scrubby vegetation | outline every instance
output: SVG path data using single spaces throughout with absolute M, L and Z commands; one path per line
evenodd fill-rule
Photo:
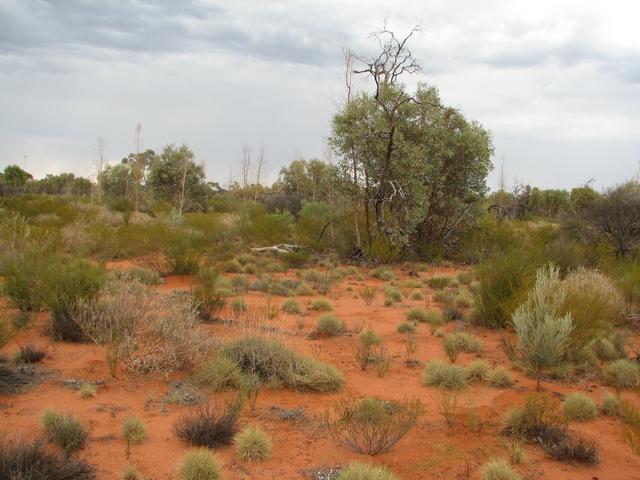
M 248 426 L 234 437 L 234 442 L 237 456 L 242 460 L 249 462 L 253 462 L 267 459 L 271 456 L 272 444 L 270 437 L 260 428 L 255 426 Z
M 227 401 L 222 408 L 209 404 L 197 406 L 181 416 L 174 425 L 174 431 L 176 436 L 192 445 L 212 448 L 231 443 L 237 430 L 237 421 L 243 405 L 243 400 L 239 397 L 234 400 Z
M 46 410 L 42 413 L 41 420 L 42 426 L 49 441 L 60 447 L 67 457 L 85 445 L 87 438 L 87 433 L 79 419 L 71 415 L 65 415 L 59 414 L 50 410 Z
M 221 477 L 221 464 L 212 454 L 210 450 L 203 448 L 189 451 L 182 459 L 180 464 L 179 471 L 181 480 L 219 480 Z
M 359 399 L 344 399 L 335 403 L 330 411 L 325 414 L 324 425 L 333 439 L 339 443 L 357 452 L 374 456 L 388 451 L 415 426 L 423 411 L 423 407 L 419 400 L 410 400 L 406 399 L 400 402 L 393 402 L 375 398 L 363 398 Z
M 352 462 L 344 468 L 340 470 L 337 476 L 337 480 L 396 480 L 396 476 L 386 467 L 382 466 L 377 466 L 360 462 Z

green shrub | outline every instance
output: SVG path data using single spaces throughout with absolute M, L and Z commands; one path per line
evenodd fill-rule
M 206 362 L 196 375 L 197 382 L 215 391 L 219 391 L 231 388 L 240 388 L 241 384 L 241 377 L 242 373 L 239 367 L 233 360 L 221 355 L 215 355 L 213 358 Z
M 378 267 L 371 271 L 370 275 L 374 278 L 387 282 L 395 281 L 397 278 L 393 271 L 387 268 L 382 267 Z
M 481 360 L 475 360 L 466 366 L 467 375 L 469 382 L 480 382 L 486 380 L 489 373 L 490 367 L 485 361 Z
M 411 297 L 410 295 L 411 300 L 418 301 L 424 300 L 424 296 L 421 292 L 417 291 L 413 291 L 415 292 L 412 292 Z
M 44 303 L 44 297 L 47 290 L 47 277 L 46 273 L 52 264 L 59 260 L 57 256 L 41 248 L 28 247 L 14 256 L 5 258 L 0 265 L 0 273 L 3 278 L 2 294 L 9 299 L 10 304 L 23 311 L 38 311 Z
M 243 374 L 257 376 L 262 383 L 280 385 L 291 390 L 323 392 L 336 391 L 340 390 L 344 382 L 342 374 L 334 367 L 311 358 L 301 356 L 291 350 L 280 342 L 257 336 L 249 336 L 232 341 L 222 348 L 221 354 L 230 359 L 238 366 Z
M 87 434 L 81 422 L 76 417 L 69 415 L 60 415 L 50 410 L 46 410 L 42 413 L 41 422 L 46 434 L 47 438 L 61 448 L 67 457 L 85 445 L 87 438 Z
M 636 387 L 640 381 L 640 367 L 636 362 L 625 359 L 620 359 L 605 365 L 603 369 L 603 379 L 606 384 L 612 386 L 618 391 Z
M 467 372 L 463 367 L 446 363 L 440 360 L 430 360 L 425 367 L 422 379 L 422 384 L 426 386 L 436 386 L 448 389 L 463 389 L 467 383 Z
M 170 265 L 171 271 L 177 275 L 192 275 L 197 273 L 202 255 L 202 253 L 196 248 L 197 238 L 196 232 L 188 233 L 183 229 L 174 228 L 168 232 L 165 242 L 164 253 Z
M 82 386 L 79 390 L 79 394 L 80 398 L 85 399 L 91 398 L 96 396 L 97 391 L 95 385 L 94 385 L 90 383 L 86 383 L 82 385 Z
M 402 301 L 402 296 L 401 292 L 397 289 L 389 285 L 385 285 L 383 288 L 385 299 L 385 303 L 394 304 Z
M 219 459 L 218 461 L 207 448 L 190 450 L 183 458 L 180 465 L 180 480 L 220 480 L 222 469 Z
M 237 316 L 241 315 L 246 312 L 247 308 L 247 306 L 245 301 L 242 297 L 238 297 L 233 299 L 230 306 L 231 308 L 232 313 Z
M 597 416 L 597 407 L 593 399 L 582 393 L 577 392 L 567 395 L 563 402 L 563 407 L 565 418 L 570 421 L 585 421 L 593 419 Z
M 443 289 L 449 286 L 452 280 L 450 277 L 442 276 L 434 276 L 434 277 L 427 278 L 425 282 L 428 287 L 432 289 L 437 290 Z
M 486 379 L 489 384 L 494 387 L 499 388 L 508 388 L 513 386 L 514 382 L 510 373 L 503 367 L 496 367 L 488 372 Z
M 455 332 L 452 336 L 457 343 L 460 347 L 460 349 L 468 353 L 477 353 L 481 351 L 483 347 L 482 342 L 478 338 L 471 334 L 464 332 Z
M 457 340 L 454 335 L 446 335 L 443 340 L 443 347 L 445 352 L 447 356 L 451 362 L 455 363 L 461 349 L 461 345 Z
M 428 317 L 428 313 L 424 310 L 420 309 L 411 309 L 406 312 L 405 317 L 407 321 L 420 322 L 427 322 Z
M 352 462 L 340 470 L 335 480 L 397 480 L 395 475 L 385 466 L 377 466 L 359 462 Z
M 331 311 L 333 310 L 333 306 L 329 300 L 327 299 L 321 298 L 319 299 L 315 299 L 311 301 L 309 305 L 309 309 L 319 311 Z
M 359 294 L 362 299 L 367 306 L 371 305 L 375 297 L 376 292 L 374 288 L 366 286 L 361 290 L 360 290 Z
M 472 297 L 468 294 L 468 293 L 464 292 L 459 294 L 454 298 L 454 303 L 456 307 L 461 308 L 469 308 L 473 305 L 474 301 Z
M 26 344 L 28 345 L 20 346 L 19 348 L 12 357 L 12 361 L 17 364 L 24 363 L 37 363 L 44 359 L 47 355 L 46 351 L 40 348 L 34 346 L 30 344 Z
M 455 303 L 455 296 L 453 292 L 449 291 L 441 290 L 437 290 L 439 291 L 434 292 L 432 296 L 433 301 L 441 304 L 447 306 L 453 306 Z
M 608 392 L 603 399 L 601 411 L 606 415 L 614 417 L 620 416 L 622 409 L 622 403 L 619 397 Z
M 313 331 L 314 336 L 319 337 L 331 337 L 339 335 L 343 332 L 344 328 L 343 322 L 335 317 L 330 315 L 322 315 L 317 321 L 315 327 Z
M 231 278 L 231 284 L 236 294 L 242 294 L 247 290 L 249 285 L 247 277 L 244 275 L 236 275 Z
M 536 282 L 526 301 L 513 313 L 513 323 L 518 339 L 519 348 L 522 355 L 522 359 L 528 369 L 535 377 L 537 381 L 536 390 L 539 391 L 541 378 L 544 371 L 557 367 L 563 360 L 565 354 L 569 348 L 570 336 L 573 327 L 570 313 L 561 317 L 560 311 L 565 297 L 565 289 L 559 278 L 559 270 L 551 264 L 547 267 L 541 268 L 537 273 Z
M 223 408 L 217 408 L 209 404 L 196 406 L 178 418 L 173 427 L 177 437 L 195 446 L 202 446 L 211 448 L 231 443 L 237 429 L 237 423 L 243 404 L 242 396 L 235 399 L 226 401 Z
M 146 285 L 153 286 L 160 284 L 162 280 L 158 272 L 154 270 L 138 266 L 134 266 L 125 270 L 116 269 L 111 272 L 112 277 L 119 280 L 135 280 Z
M 122 480 L 141 480 L 141 476 L 137 469 L 133 466 L 131 465 L 127 465 L 124 470 L 121 476 Z
M 96 476 L 93 467 L 83 460 L 65 457 L 47 447 L 41 440 L 19 438 L 8 438 L 4 435 L 0 442 L 0 478 L 8 480 L 95 480 Z
M 302 308 L 299 302 L 293 299 L 288 299 L 282 304 L 281 308 L 285 313 L 292 314 L 302 314 Z
M 356 342 L 355 353 L 356 360 L 362 370 L 365 370 L 369 364 L 374 360 L 374 347 L 382 344 L 382 340 L 373 329 L 369 328 L 361 332 Z
M 534 277 L 535 266 L 528 257 L 517 250 L 509 250 L 508 252 L 495 255 L 482 262 L 477 269 L 479 285 L 475 300 L 475 312 L 474 321 L 478 324 L 490 328 L 502 328 L 508 326 L 515 310 L 524 300 Z
M 252 426 L 248 426 L 234 437 L 234 442 L 237 456 L 242 460 L 249 462 L 258 461 L 268 459 L 271 455 L 272 445 L 270 437 L 260 427 Z
M 397 332 L 402 334 L 407 333 L 414 333 L 416 332 L 416 328 L 414 324 L 407 322 L 401 322 L 397 327 Z
M 61 258 L 47 269 L 48 285 L 44 303 L 52 314 L 51 327 L 51 334 L 55 339 L 67 341 L 82 341 L 86 339 L 84 334 L 79 326 L 71 317 L 74 306 L 81 300 L 89 302 L 93 301 L 98 295 L 104 282 L 105 277 L 102 269 L 84 260 L 75 258 L 65 259 Z
M 126 456 L 129 458 L 131 446 L 141 443 L 146 437 L 146 431 L 143 422 L 137 417 L 132 416 L 127 418 L 126 418 L 122 425 L 122 437 L 126 443 Z
M 571 334 L 572 346 L 577 347 L 583 347 L 598 337 L 612 333 L 613 325 L 623 316 L 625 309 L 625 302 L 620 292 L 606 276 L 597 271 L 581 268 L 567 276 L 563 282 L 566 290 L 566 295 L 562 304 L 561 314 L 571 313 L 574 328 Z
M 480 480 L 520 480 L 520 476 L 512 469 L 508 462 L 503 459 L 493 459 L 483 465 L 480 469 Z
M 363 398 L 357 399 L 345 398 L 334 403 L 332 412 L 327 411 L 323 422 L 332 438 L 340 444 L 360 453 L 375 455 L 388 451 L 415 426 L 418 420 L 423 413 L 423 407 L 418 399 L 394 402 L 375 398 Z
M 597 338 L 591 345 L 591 351 L 596 355 L 598 359 L 605 361 L 609 361 L 621 358 L 621 352 L 617 350 L 613 342 L 612 342 L 607 338 Z

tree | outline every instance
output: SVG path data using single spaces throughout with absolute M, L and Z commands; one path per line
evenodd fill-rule
M 205 181 L 204 168 L 194 162 L 194 153 L 184 144 L 178 147 L 174 145 L 167 145 L 160 155 L 152 158 L 147 179 L 147 184 L 154 197 L 159 200 L 163 200 L 171 202 L 176 210 L 180 214 L 186 209 L 198 208 L 205 209 L 205 202 L 209 189 Z
M 542 374 L 547 370 L 556 367 L 563 359 L 570 345 L 570 335 L 573 329 L 573 324 L 570 312 L 561 317 L 561 312 L 566 294 L 566 290 L 559 276 L 559 271 L 557 267 L 550 265 L 538 270 L 535 284 L 528 297 L 527 301 L 517 308 L 512 317 L 514 326 L 518 339 L 518 344 L 524 363 L 536 378 L 536 390 L 539 391 Z
M 640 183 L 631 181 L 608 190 L 602 195 L 592 199 L 586 203 L 580 211 L 580 215 L 593 240 L 605 240 L 618 257 L 628 255 L 640 244 Z
M 364 67 L 353 72 L 368 74 L 374 85 L 373 91 L 352 95 L 347 77 L 348 101 L 334 117 L 330 141 L 339 159 L 337 168 L 344 194 L 361 201 L 364 217 L 367 246 L 383 244 L 405 247 L 449 241 L 467 223 L 473 219 L 476 206 L 487 190 L 485 179 L 491 167 L 490 158 L 493 151 L 490 134 L 477 123 L 467 121 L 459 111 L 442 105 L 436 88 L 420 83 L 415 93 L 410 93 L 401 82 L 402 75 L 420 72 L 420 67 L 406 44 L 418 28 L 402 38 L 385 28 L 374 35 L 380 47 L 378 54 L 368 58 L 356 57 Z M 351 61 L 347 55 L 346 64 Z
M 14 164 L 6 166 L 3 173 L 3 179 L 5 183 L 10 185 L 15 188 L 24 186 L 28 180 L 32 180 L 33 176 L 27 172 L 17 165 Z
M 127 197 L 129 194 L 131 179 L 129 165 L 122 163 L 113 166 L 107 165 L 99 176 L 99 181 L 102 190 L 105 195 L 111 197 L 119 197 L 117 196 Z

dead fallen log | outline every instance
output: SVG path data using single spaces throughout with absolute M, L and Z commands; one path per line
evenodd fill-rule
M 257 247 L 251 248 L 251 252 L 258 253 L 270 252 L 280 254 L 286 254 L 295 252 L 300 250 L 304 247 L 298 245 L 290 244 L 281 244 L 277 245 L 263 247 Z

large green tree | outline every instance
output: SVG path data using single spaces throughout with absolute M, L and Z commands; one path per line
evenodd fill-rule
M 183 144 L 178 147 L 174 145 L 167 145 L 159 156 L 154 156 L 151 160 L 147 177 L 147 185 L 153 195 L 156 199 L 168 201 L 172 203 L 176 211 L 180 214 L 185 210 L 192 209 L 204 209 L 207 195 L 210 189 L 206 183 L 203 166 L 194 162 L 195 155 L 187 145 Z

